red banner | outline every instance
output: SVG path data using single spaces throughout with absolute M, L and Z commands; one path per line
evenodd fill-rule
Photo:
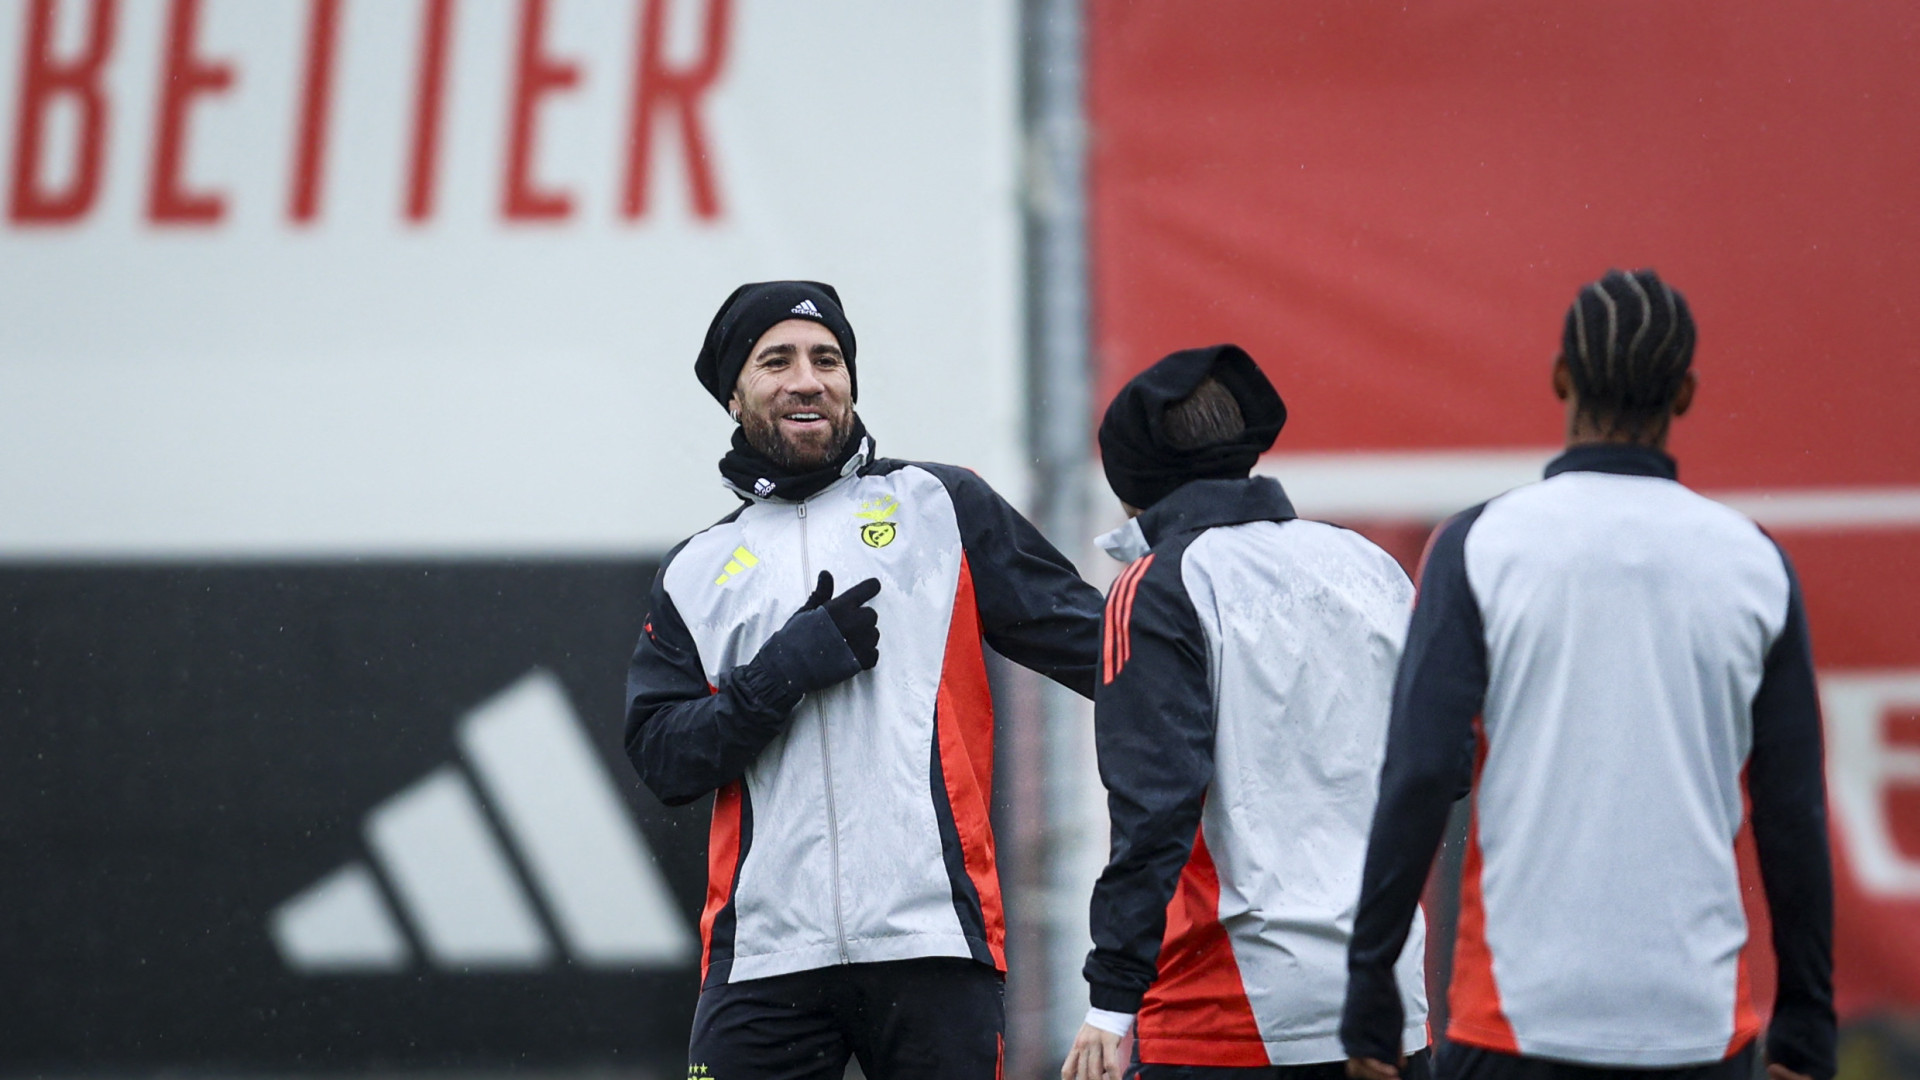
M 1852 1014 L 1887 1003 L 1920 1004 L 1920 443 L 1910 416 L 1920 401 L 1920 156 L 1920 81 L 1911 76 L 1920 9 L 1896 0 L 1666 3 L 1643 0 L 1585 7 L 1457 0 L 1430 3 L 1141 0 L 1090 5 L 1094 291 L 1101 405 L 1120 381 L 1169 350 L 1230 339 L 1246 347 L 1272 375 L 1293 412 L 1277 451 L 1346 454 L 1543 450 L 1559 442 L 1564 418 L 1547 385 L 1564 311 L 1577 288 L 1610 267 L 1655 267 L 1689 297 L 1700 325 L 1700 398 L 1673 438 L 1684 480 L 1737 501 L 1782 537 L 1804 579 L 1827 706 L 1839 889 L 1838 968 L 1842 1006 Z

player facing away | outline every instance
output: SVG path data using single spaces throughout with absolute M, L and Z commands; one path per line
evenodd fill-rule
M 1135 1035 L 1137 1077 L 1316 1080 L 1345 1072 L 1337 1025 L 1346 982 L 1346 953 L 1384 747 L 1390 693 L 1414 589 L 1394 559 L 1354 532 L 1298 518 L 1278 481 L 1248 474 L 1287 419 L 1280 397 L 1244 350 L 1223 345 L 1173 353 L 1125 385 L 1108 409 L 1098 434 L 1105 474 L 1133 518 L 1100 544 L 1127 564 L 1109 593 L 1094 722 L 1100 775 L 1109 792 L 1111 856 L 1090 903 L 1094 947 L 1085 965 L 1092 1007 L 1061 1073 L 1069 1080 L 1119 1080 L 1128 1029 Z M 1414 1072 L 1426 1064 L 1424 973 L 1418 942 L 1402 960 L 1393 1053 L 1411 1052 Z
M 1771 914 L 1779 983 L 1766 1048 L 1775 1080 L 1833 1076 L 1836 1038 L 1831 989 L 1832 900 L 1818 707 L 1805 614 L 1791 563 L 1751 520 L 1682 486 L 1664 448 L 1671 423 L 1693 403 L 1695 326 L 1683 297 L 1651 271 L 1613 272 L 1582 288 L 1569 311 L 1551 383 L 1567 410 L 1567 450 L 1546 467 L 1545 478 L 1463 512 L 1440 527 L 1431 541 L 1393 701 L 1389 741 L 1350 956 L 1351 976 L 1341 1032 L 1355 1078 L 1392 1077 L 1402 1019 L 1395 969 L 1452 800 L 1473 792 L 1451 991 L 1449 1041 L 1435 1069 L 1444 1078 L 1547 1080 L 1611 1074 L 1734 1080 L 1751 1076 L 1758 1030 L 1734 841 L 1750 819 Z
M 690 1073 L 725 1080 L 839 1080 L 852 1056 L 872 1080 L 993 1080 L 1001 1067 L 1004 925 L 989 817 L 994 726 L 981 645 L 1091 695 L 1099 640 L 1100 596 L 1046 540 L 972 471 L 880 458 L 855 411 L 855 340 L 835 290 L 813 281 L 742 285 L 716 313 L 695 367 L 702 384 L 740 423 L 720 471 L 743 505 L 670 552 L 656 578 L 628 678 L 627 751 L 645 784 L 671 806 L 714 792 L 700 990 L 689 1048 Z

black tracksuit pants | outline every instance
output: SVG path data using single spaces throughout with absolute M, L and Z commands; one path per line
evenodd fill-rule
M 1127 1080 L 1346 1080 L 1346 1060 L 1290 1066 L 1236 1067 L 1173 1065 L 1134 1063 L 1126 1074 Z M 1431 1080 L 1430 1051 L 1423 1049 L 1408 1057 L 1401 1069 L 1402 1080 Z
M 995 969 L 967 958 L 930 958 L 890 962 L 842 965 L 718 986 L 700 993 L 689 1049 L 689 1076 L 717 1080 L 841 1080 L 850 1057 L 857 1058 L 867 1080 L 994 1080 L 999 1075 L 1004 1028 L 1003 977 Z
M 1435 1071 L 1438 1080 L 1751 1080 L 1755 1073 L 1755 1047 L 1753 1043 L 1727 1059 L 1692 1066 L 1643 1068 L 1592 1066 L 1508 1054 L 1458 1043 L 1447 1046 L 1440 1056 Z

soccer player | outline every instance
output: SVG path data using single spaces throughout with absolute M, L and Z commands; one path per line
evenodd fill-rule
M 1822 772 L 1822 739 L 1805 613 L 1789 560 L 1751 520 L 1682 486 L 1665 446 L 1671 423 L 1693 404 L 1695 326 L 1684 298 L 1651 271 L 1612 272 L 1581 289 L 1568 313 L 1552 385 L 1567 409 L 1567 450 L 1546 467 L 1546 478 L 1458 514 L 1434 534 L 1394 695 L 1387 753 L 1350 954 L 1351 977 L 1341 1032 L 1354 1078 L 1393 1078 L 1403 1017 L 1393 963 L 1400 955 L 1453 798 L 1474 792 L 1450 999 L 1449 1041 L 1436 1073 L 1471 1080 L 1556 1080 L 1605 1075 L 1741 1080 L 1752 1075 L 1757 1031 L 1734 840 L 1750 820 L 1772 920 L 1779 984 L 1766 1047 L 1774 1080 L 1825 1080 L 1835 1072 L 1835 1021 L 1831 1001 L 1831 881 Z
M 1100 543 L 1128 566 L 1110 590 L 1094 727 L 1101 775 L 1108 790 L 1113 849 L 1090 904 L 1094 949 L 1085 965 L 1092 1007 L 1061 1073 L 1069 1080 L 1119 1080 L 1125 1035 L 1135 1033 L 1140 1077 L 1315 1080 L 1344 1075 L 1337 1023 L 1346 981 L 1346 952 L 1384 747 L 1389 698 L 1413 589 L 1394 559 L 1352 531 L 1298 518 L 1278 482 L 1248 472 L 1280 432 L 1287 414 L 1280 397 L 1244 350 L 1225 345 L 1173 353 L 1125 385 L 1109 408 L 1098 433 L 1106 475 L 1132 520 Z M 1414 1072 L 1426 1063 L 1424 967 L 1417 944 L 1400 964 L 1404 1019 L 1392 1033 L 1394 1053 L 1411 1052 Z
M 741 424 L 719 469 L 743 505 L 669 553 L 653 584 L 649 614 L 629 670 L 626 748 L 642 779 L 664 802 L 678 806 L 714 791 L 700 993 L 689 1046 L 690 1076 L 839 1080 L 851 1055 L 870 1079 L 992 1080 L 1001 1065 L 1004 925 L 989 818 L 994 726 L 981 644 L 1091 696 L 1099 638 L 1100 596 L 1037 531 L 968 469 L 879 458 L 854 408 L 856 340 L 834 289 L 818 282 L 786 281 L 742 285 L 719 309 L 695 365 L 700 382 Z

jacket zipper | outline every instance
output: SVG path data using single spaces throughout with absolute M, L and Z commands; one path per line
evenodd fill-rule
M 830 728 L 823 711 L 816 700 L 812 709 L 820 727 L 820 743 L 822 751 L 823 774 L 828 824 L 828 833 L 836 939 L 840 962 L 849 963 L 843 911 L 836 807 L 832 777 L 832 763 L 828 737 Z M 810 593 L 814 583 L 807 540 L 807 505 L 803 502 L 796 505 L 801 539 L 803 578 L 803 588 Z

